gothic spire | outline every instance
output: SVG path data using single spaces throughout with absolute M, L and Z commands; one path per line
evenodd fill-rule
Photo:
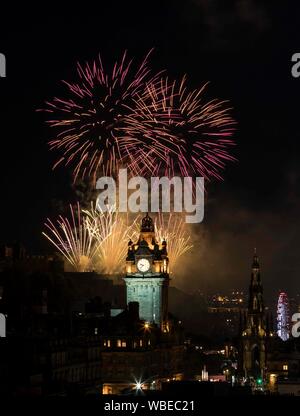
M 252 264 L 251 281 L 249 289 L 249 296 L 248 313 L 263 313 L 264 309 L 263 300 L 263 288 L 261 283 L 260 268 L 259 262 L 256 249 L 255 247 L 254 252 L 253 260 Z
M 257 249 L 255 247 L 254 249 L 254 253 L 253 258 L 252 269 L 259 269 L 259 262 L 257 253 Z

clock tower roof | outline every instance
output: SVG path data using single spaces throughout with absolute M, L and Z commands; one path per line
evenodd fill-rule
M 145 217 L 142 220 L 141 228 L 141 232 L 154 232 L 154 224 L 152 219 L 149 215 L 148 212 Z
M 144 239 L 142 239 L 139 244 L 138 248 L 135 253 L 135 254 L 140 255 L 151 255 L 152 253 L 151 249 L 150 249 L 148 244 L 146 240 Z

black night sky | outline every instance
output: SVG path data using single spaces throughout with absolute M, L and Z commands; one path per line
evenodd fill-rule
M 204 222 L 193 230 L 195 245 L 193 252 L 183 263 L 177 283 L 186 289 L 209 288 L 216 289 L 248 286 L 253 247 L 257 247 L 261 261 L 263 282 L 268 296 L 285 288 L 291 297 L 299 290 L 300 262 L 299 250 L 300 244 L 300 176 L 299 115 L 300 78 L 293 78 L 291 74 L 291 56 L 300 50 L 299 7 L 290 2 L 267 2 L 251 0 L 238 0 L 222 2 L 214 0 L 188 0 L 161 2 L 140 2 L 138 8 L 134 2 L 102 2 L 98 11 L 87 4 L 83 10 L 74 4 L 65 11 L 49 6 L 36 9 L 34 15 L 28 10 L 1 11 L 0 52 L 5 54 L 7 61 L 7 78 L 0 78 L 1 150 L 0 180 L 1 188 L 1 243 L 20 239 L 31 253 L 51 252 L 52 248 L 40 235 L 46 216 L 56 217 L 61 201 L 67 204 L 76 200 L 68 170 L 61 168 L 51 171 L 56 155 L 49 152 L 47 142 L 50 132 L 44 121 L 44 116 L 34 110 L 43 106 L 43 101 L 64 92 L 60 79 L 74 80 L 76 62 L 94 59 L 100 51 L 106 63 L 113 63 L 126 48 L 131 56 L 141 59 L 153 46 L 152 64 L 155 69 L 166 68 L 171 75 L 177 77 L 187 73 L 192 87 L 210 80 L 209 92 L 211 96 L 230 100 L 238 125 L 235 137 L 237 145 L 234 151 L 239 162 L 227 165 L 223 182 L 213 183 L 208 186 L 208 200 Z

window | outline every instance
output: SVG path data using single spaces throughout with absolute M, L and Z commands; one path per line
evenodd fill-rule
M 113 392 L 113 390 L 111 386 L 109 385 L 104 385 L 102 391 L 103 395 L 112 394 Z
M 288 371 L 288 365 L 286 364 L 283 365 L 283 370 L 286 371 Z
M 141 338 L 139 341 L 139 346 L 142 347 L 143 345 L 143 341 Z
M 98 335 L 98 328 L 94 328 L 94 334 L 97 335 Z
M 117 341 L 117 347 L 121 347 L 122 346 L 122 342 L 119 338 Z
M 126 341 L 123 340 L 121 343 L 121 345 L 124 349 L 126 346 Z
M 109 340 L 104 340 L 103 343 L 104 347 L 106 347 L 110 348 L 111 346 L 111 341 Z

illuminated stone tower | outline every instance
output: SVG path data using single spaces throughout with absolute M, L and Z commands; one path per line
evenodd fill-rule
M 167 251 L 167 244 L 164 240 L 161 245 L 156 242 L 153 220 L 147 214 L 142 220 L 140 235 L 138 241 L 135 243 L 130 240 L 128 244 L 128 254 L 126 260 L 126 276 L 124 279 L 126 284 L 127 300 L 127 304 L 134 301 L 139 303 L 140 318 L 148 322 L 157 324 L 164 331 L 167 327 L 168 299 L 169 273 L 169 269 Z
M 246 377 L 255 379 L 257 381 L 262 382 L 266 363 L 266 353 L 265 349 L 266 341 L 265 313 L 264 309 L 263 294 L 263 288 L 261 283 L 260 268 L 258 258 L 255 249 L 252 266 L 251 281 L 249 289 L 249 300 L 246 320 L 246 324 L 242 333 L 242 358 L 243 372 Z
M 280 292 L 278 300 L 277 309 L 277 333 L 280 338 L 284 341 L 288 341 L 290 334 L 290 321 L 289 302 L 288 298 L 287 293 L 283 292 Z

